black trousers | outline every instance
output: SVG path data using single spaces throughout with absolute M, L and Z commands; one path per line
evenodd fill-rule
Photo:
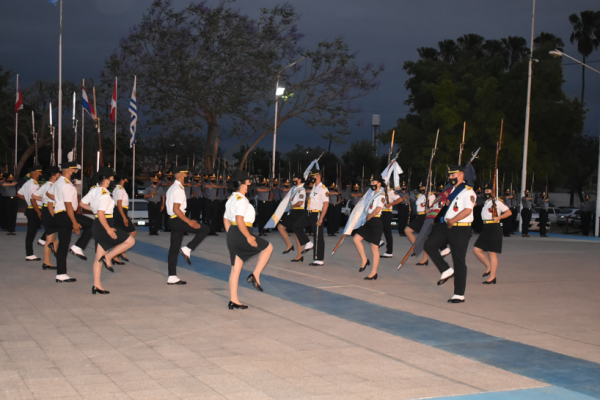
M 540 219 L 539 223 L 540 231 L 540 235 L 546 235 L 546 231 L 547 231 L 546 225 L 548 221 L 548 210 L 539 209 L 539 219 Z
M 35 239 L 37 232 L 41 226 L 41 220 L 35 210 L 29 208 L 25 210 L 25 215 L 27 218 L 27 231 L 25 240 L 26 256 L 34 255 L 33 247 L 33 243 Z
M 483 207 L 482 205 L 476 205 L 473 209 L 473 215 L 474 219 L 472 225 L 472 230 L 477 233 L 481 232 L 483 228 L 483 221 L 481 215 L 481 214 Z
M 588 211 L 583 211 L 580 216 L 581 220 L 581 227 L 582 233 L 585 237 L 589 235 L 590 225 L 592 214 L 592 212 Z
M 16 222 L 18 210 L 18 199 L 15 195 L 15 197 L 5 197 L 5 213 L 6 211 L 5 218 L 6 218 L 5 223 L 5 227 L 8 232 L 16 232 Z
M 320 213 L 314 212 L 306 212 L 294 225 L 293 230 L 301 245 L 303 246 L 310 241 L 303 229 L 310 226 L 315 235 L 319 235 L 313 248 L 313 260 L 323 261 L 325 252 L 324 245 L 324 238 L 323 236 L 324 232 L 323 225 L 317 227 L 317 223 L 319 218 Z
M 521 231 L 522 229 L 522 234 L 528 234 L 530 221 L 531 221 L 531 209 L 522 209 L 521 214 L 522 222 L 522 226 Z
M 191 212 L 191 219 L 198 221 L 200 221 L 201 209 L 201 200 L 203 200 L 199 197 L 192 197 L 188 202 L 188 207 L 190 208 Z
M 465 295 L 467 274 L 466 257 L 469 241 L 471 237 L 471 226 L 455 226 L 450 229 L 445 222 L 434 226 L 428 239 L 426 240 L 424 249 L 438 269 L 442 273 L 450 268 L 439 252 L 439 248 L 444 248 L 448 245 L 450 246 L 453 263 L 454 273 L 454 295 Z
M 5 226 L 6 217 L 5 202 L 6 196 L 4 196 L 0 194 L 0 229 L 1 227 L 4 231 L 6 229 Z
M 56 213 L 54 217 L 54 221 L 58 228 L 58 238 L 59 242 L 58 247 L 56 250 L 57 268 L 57 275 L 67 274 L 67 259 L 73 226 L 71 220 L 65 210 L 64 212 Z
M 509 217 L 509 225 L 510 233 L 514 233 L 518 228 L 517 212 L 516 207 L 510 207 L 511 215 L 511 217 Z
M 202 223 L 207 224 L 208 224 L 208 218 L 207 205 L 209 201 L 208 199 L 202 198 L 201 201 L 201 213 Z
M 210 229 L 210 233 L 216 233 L 218 229 L 218 219 L 223 217 L 223 215 L 219 216 L 218 214 L 219 210 L 219 204 L 218 200 L 213 200 L 205 199 L 206 206 L 206 223 Z
M 404 230 L 408 224 L 409 220 L 410 212 L 410 208 L 408 204 L 401 204 L 399 205 L 398 206 L 398 231 L 400 235 L 404 235 Z
M 149 202 L 148 205 L 149 227 L 149 233 L 152 234 L 158 233 L 160 226 L 161 211 L 160 210 L 162 202 Z
M 80 236 L 75 245 L 81 248 L 82 250 L 86 248 L 88 244 L 92 237 L 92 232 L 93 220 L 92 219 L 80 214 L 75 214 L 76 221 L 81 225 L 81 231 Z
M 223 218 L 225 211 L 226 200 L 218 200 L 218 213 L 215 217 L 216 229 L 217 231 L 222 232 L 224 231 L 224 227 Z
M 334 234 L 339 231 L 341 214 L 341 204 L 330 204 L 326 215 L 327 217 L 327 234 Z
M 264 230 L 264 227 L 269 220 L 270 216 L 271 216 L 270 211 L 270 202 L 268 201 L 264 201 L 258 200 L 258 204 L 257 211 L 258 211 L 257 220 L 259 231 L 261 234 Z
M 163 226 L 165 231 L 169 231 L 170 227 L 169 215 L 167 214 L 166 205 L 162 212 Z
M 385 238 L 386 244 L 386 254 L 393 254 L 393 243 L 392 226 L 393 212 L 385 211 L 381 213 L 381 219 L 383 226 L 383 233 Z
M 195 229 L 183 221 L 179 218 L 175 218 L 170 220 L 171 233 L 170 246 L 168 256 L 168 276 L 176 275 L 177 260 L 184 235 L 184 233 L 194 233 L 195 235 L 193 239 L 186 246 L 192 250 L 193 250 L 201 243 L 210 232 L 210 227 L 202 223 L 199 229 Z
M 510 235 L 512 232 L 512 221 L 513 215 L 511 215 L 511 216 L 507 218 L 502 220 L 503 231 L 503 235 L 506 236 Z

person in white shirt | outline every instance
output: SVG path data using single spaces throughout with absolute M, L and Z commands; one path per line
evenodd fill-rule
M 51 261 L 51 253 L 56 254 L 54 242 L 56 237 L 56 233 L 58 229 L 54 221 L 53 215 L 54 211 L 53 207 L 54 203 L 47 195 L 48 190 L 52 187 L 61 174 L 61 170 L 57 166 L 52 166 L 47 171 L 48 181 L 33 193 L 32 197 L 40 204 L 42 204 L 41 218 L 41 222 L 45 230 L 46 236 L 46 240 L 44 246 L 44 255 L 43 270 L 49 269 L 52 270 L 56 270 L 56 268 Z
M 287 231 L 293 231 L 294 224 L 305 214 L 306 191 L 303 186 L 304 180 L 302 174 L 297 173 L 292 180 L 294 186 L 291 190 L 289 202 L 290 208 L 288 212 L 281 219 L 281 220 L 277 226 L 279 232 L 286 244 L 286 249 L 282 254 L 286 254 L 295 249 L 291 242 Z M 298 237 L 294 234 L 297 250 L 297 259 L 301 259 L 301 254 L 302 246 L 299 241 Z
M 324 219 L 327 213 L 329 202 L 329 195 L 328 190 L 322 182 L 322 172 L 318 170 L 311 173 L 309 178 L 314 184 L 307 201 L 306 212 L 294 225 L 294 232 L 302 246 L 306 246 L 301 253 L 303 254 L 313 248 L 313 262 L 308 265 L 319 266 L 323 265 L 324 256 L 325 248 L 324 250 L 323 223 Z M 315 246 L 310 242 L 304 230 L 304 229 L 310 226 L 315 237 Z M 303 256 L 299 259 L 293 261 L 303 261 Z
M 471 227 L 473 220 L 473 210 L 476 200 L 475 192 L 464 183 L 465 175 L 465 167 L 454 165 L 448 165 L 448 180 L 453 188 L 444 205 L 436 218 L 437 224 L 433 226 L 432 231 L 424 245 L 424 249 L 442 275 L 437 285 L 441 285 L 454 276 L 454 296 L 447 302 L 454 303 L 461 303 L 465 301 L 464 293 L 466 289 L 467 269 L 465 260 L 469 241 L 471 237 Z M 451 251 L 454 269 L 450 267 L 439 252 L 439 248 L 444 248 L 449 244 Z
M 493 199 L 492 186 L 488 184 L 485 188 L 485 195 L 486 201 L 483 206 L 481 213 L 483 224 L 483 229 L 474 245 L 474 253 L 477 257 L 486 267 L 486 271 L 482 277 L 490 276 L 483 284 L 496 284 L 496 274 L 498 263 L 497 255 L 502 252 L 503 232 L 500 221 L 505 219 L 511 217 L 512 213 L 507 205 L 498 199 Z M 510 219 L 504 221 L 504 223 L 509 223 Z
M 364 240 L 370 243 L 373 260 L 372 270 L 368 276 L 363 279 L 368 280 L 376 280 L 378 276 L 377 271 L 380 257 L 379 252 L 379 243 L 383 230 L 383 224 L 381 220 L 381 214 L 383 209 L 386 204 L 384 189 L 381 188 L 383 180 L 380 174 L 370 176 L 370 189 L 374 192 L 372 196 L 366 200 L 370 203 L 365 205 L 366 221 L 364 225 L 354 230 L 354 235 L 353 240 L 361 259 L 361 265 L 359 272 L 363 272 L 370 263 L 366 256 L 362 241 Z
M 92 294 L 109 294 L 109 291 L 105 290 L 101 283 L 101 279 L 102 265 L 111 272 L 115 272 L 111 264 L 111 260 L 115 257 L 130 248 L 135 244 L 135 240 L 126 232 L 114 227 L 114 213 L 115 203 L 108 189 L 108 187 L 114 178 L 114 172 L 111 168 L 105 167 L 100 167 L 96 174 L 97 187 L 96 185 L 84 196 L 80 202 L 81 207 L 91 211 L 95 214 L 92 230 L 96 245 L 96 252 L 93 266 L 94 284 L 92 288 Z
M 383 228 L 383 233 L 385 237 L 386 251 L 381 257 L 386 258 L 393 258 L 393 241 L 392 226 L 393 212 L 394 206 L 398 205 L 403 201 L 403 197 L 399 196 L 390 186 L 386 184 L 387 196 L 385 196 L 386 202 L 383 208 L 382 212 L 381 217 Z M 380 242 L 379 244 L 380 246 L 384 243 Z
M 191 253 L 206 237 L 210 232 L 210 227 L 205 224 L 201 225 L 196 221 L 187 218 L 185 214 L 187 206 L 186 194 L 183 186 L 184 180 L 188 175 L 188 171 L 186 166 L 180 166 L 173 169 L 173 173 L 175 181 L 170 187 L 166 194 L 166 210 L 169 217 L 169 226 L 171 230 L 171 235 L 170 246 L 168 256 L 168 279 L 167 283 L 170 285 L 186 285 L 185 281 L 179 279 L 176 274 L 176 270 L 178 254 L 181 253 L 186 261 L 191 265 Z M 189 242 L 187 246 L 181 247 L 183 237 L 186 232 L 195 234 L 194 238 Z
M 132 221 L 128 216 L 129 202 L 129 196 L 127 192 L 124 188 L 125 184 L 130 180 L 122 173 L 114 178 L 117 184 L 113 191 L 112 196 L 115 203 L 114 224 L 116 228 L 128 233 L 135 239 L 137 232 Z M 125 253 L 123 253 L 116 256 L 115 261 L 119 258 L 124 261 L 129 261 Z M 118 262 L 116 264 L 124 264 Z
M 229 279 L 230 295 L 229 309 L 245 309 L 249 307 L 240 303 L 237 292 L 239 277 L 244 263 L 254 256 L 258 254 L 258 261 L 253 273 L 247 277 L 247 282 L 251 283 L 258 291 L 264 291 L 260 285 L 260 276 L 272 253 L 274 247 L 263 238 L 252 235 L 251 231 L 256 215 L 254 208 L 246 197 L 251 181 L 246 171 L 234 171 L 230 184 L 234 191 L 226 202 L 223 220 L 224 227 L 227 233 L 227 246 L 229 251 L 232 268 Z
M 38 179 L 42 174 L 42 166 L 34 166 L 29 169 L 30 178 L 18 191 L 16 196 L 23 200 L 27 203 L 27 208 L 24 215 L 27 217 L 27 231 L 25 240 L 26 254 L 26 261 L 37 261 L 42 259 L 34 255 L 33 244 L 36 235 L 41 225 L 41 210 L 36 200 L 31 196 L 39 187 Z
M 415 241 L 415 232 L 418 234 L 423 226 L 428 211 L 435 201 L 436 197 L 433 193 L 426 194 L 426 186 L 421 182 L 419 185 L 419 194 L 416 199 L 416 205 L 417 217 L 413 219 L 405 229 L 404 233 L 412 245 Z M 428 265 L 428 260 L 427 253 L 423 251 L 423 257 L 417 265 Z

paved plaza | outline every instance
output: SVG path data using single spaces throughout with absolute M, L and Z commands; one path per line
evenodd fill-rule
M 41 262 L 25 262 L 23 227 L 16 236 L 1 235 L 0 286 L 0 399 L 344 399 L 398 399 L 447 398 L 471 400 L 538 399 L 600 399 L 600 310 L 599 240 L 554 235 L 549 238 L 514 236 L 505 240 L 496 285 L 482 285 L 484 268 L 472 253 L 473 237 L 467 259 L 469 271 L 465 304 L 447 304 L 453 292 L 453 280 L 438 288 L 436 266 L 416 266 L 414 257 L 399 271 L 395 270 L 409 246 L 407 240 L 395 234 L 394 259 L 381 261 L 378 281 L 363 281 L 369 270 L 359 273 L 360 262 L 352 241 L 348 238 L 333 258 L 329 256 L 339 237 L 326 237 L 326 256 L 323 268 L 289 261 L 294 254 L 281 255 L 285 247 L 277 232 L 267 236 L 276 249 L 260 281 L 265 291 L 261 294 L 244 281 L 256 262 L 245 266 L 240 284 L 240 299 L 251 308 L 247 310 L 227 310 L 229 258 L 224 235 L 207 238 L 193 254 L 191 267 L 180 256 L 178 275 L 189 283 L 185 286 L 166 285 L 168 232 L 155 237 L 141 230 L 135 247 L 127 254 L 131 262 L 115 268 L 115 274 L 103 270 L 103 284 L 109 295 L 92 295 L 92 250 L 87 248 L 88 262 L 69 256 L 68 272 L 77 283 L 54 283 L 55 271 L 42 271 Z M 43 248 L 36 246 L 36 254 L 41 257 Z

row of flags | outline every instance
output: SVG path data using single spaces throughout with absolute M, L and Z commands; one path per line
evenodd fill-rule
M 137 112 L 136 91 L 137 77 L 135 77 L 133 89 L 129 105 L 129 111 L 131 115 L 130 124 L 130 148 L 135 145 L 137 137 L 136 133 L 137 123 Z M 88 98 L 85 88 L 84 81 L 82 84 L 82 107 L 90 116 L 94 121 L 98 118 L 95 110 Z M 115 78 L 115 84 L 111 101 L 110 116 L 110 120 L 114 121 L 116 117 L 117 99 L 117 78 Z M 23 109 L 23 98 L 20 85 L 19 77 L 17 74 L 17 87 L 15 105 L 15 113 Z

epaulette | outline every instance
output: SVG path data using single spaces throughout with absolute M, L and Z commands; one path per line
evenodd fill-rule
M 238 194 L 236 194 L 236 198 L 238 201 L 242 199 L 243 198 L 245 197 Z
M 104 195 L 109 194 L 109 192 L 104 188 L 102 188 L 101 194 Z
M 473 190 L 473 188 L 467 185 L 465 185 L 465 188 L 468 190 Z
M 97 185 L 93 185 L 95 186 L 90 187 L 90 190 L 97 187 Z
M 322 183 L 321 182 L 321 186 L 325 189 L 327 190 L 327 187 Z
M 66 183 L 68 184 L 72 183 L 66 178 L 64 178 Z

